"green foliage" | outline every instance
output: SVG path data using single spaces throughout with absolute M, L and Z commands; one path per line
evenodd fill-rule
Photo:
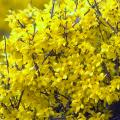
M 0 111 L 1 119 L 10 120 L 52 120 L 55 118 L 62 120 L 108 120 L 111 115 L 106 106 L 120 99 L 120 68 L 119 70 L 120 62 L 120 12 L 120 2 L 116 0 L 54 0 L 49 3 L 43 11 L 30 6 L 23 11 L 15 12 L 10 10 L 10 14 L 6 19 L 9 23 L 11 30 L 9 38 L 4 37 L 2 42 L 0 43 L 1 51 L 1 62 L 0 72 L 1 76 L 0 81 Z

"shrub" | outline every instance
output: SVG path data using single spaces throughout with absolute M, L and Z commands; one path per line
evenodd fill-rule
M 11 30 L 9 38 L 4 36 L 3 40 L 0 44 L 1 48 L 1 56 L 5 56 L 1 61 L 0 74 L 1 72 L 0 93 L 0 106 L 1 119 L 10 120 L 8 119 L 19 120 L 69 120 L 108 120 L 111 116 L 107 106 L 111 105 L 114 102 L 119 101 L 120 97 L 120 72 L 119 68 L 120 50 L 120 2 L 117 0 L 62 0 L 58 1 L 54 0 L 49 3 L 43 11 L 30 6 L 23 11 L 15 12 L 11 11 L 9 16 L 6 19 L 9 23 Z
M 0 12 L 1 10 L 0 15 L 0 21 L 1 19 L 0 24 L 0 40 L 2 37 L 3 33 L 6 33 L 6 31 L 8 35 L 9 31 L 9 26 L 8 28 L 7 23 L 4 22 L 4 20 L 6 16 L 7 13 L 8 15 L 8 10 L 11 9 L 13 10 L 14 8 L 14 10 L 23 9 L 27 6 L 28 3 L 30 3 L 35 6 L 39 8 L 43 8 L 43 4 L 47 3 L 49 1 L 47 0 L 23 0 L 25 1 L 21 0 L 0 0 Z

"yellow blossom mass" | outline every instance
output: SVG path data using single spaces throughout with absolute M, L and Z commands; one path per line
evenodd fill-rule
M 6 19 L 11 29 L 9 37 L 4 36 L 2 41 L 0 43 L 1 50 L 0 51 L 0 119 L 7 120 L 58 120 L 109 120 L 111 114 L 107 106 L 112 104 L 114 102 L 120 100 L 120 49 L 120 2 L 117 0 L 51 0 L 49 4 L 45 6 L 45 10 L 41 10 L 30 5 L 25 9 L 17 12 L 13 11 L 9 11 L 9 15 Z

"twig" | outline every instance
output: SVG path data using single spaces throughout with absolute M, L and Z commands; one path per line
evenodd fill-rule
M 5 43 L 4 44 L 4 50 L 6 62 L 7 70 L 8 75 L 9 73 L 9 65 L 7 53 L 7 52 L 6 48 L 7 49 L 6 45 L 7 47 L 6 42 L 6 37 L 4 36 Z
M 119 62 L 119 58 L 117 54 L 115 61 L 114 60 L 115 66 L 115 70 L 117 75 L 119 76 L 119 67 L 120 63 Z
M 43 61 L 42 64 L 44 64 L 44 63 L 47 59 L 49 56 L 56 56 L 56 54 L 53 50 L 53 49 L 45 56 Z
M 17 20 L 19 24 L 21 27 L 21 28 L 25 28 L 25 25 L 20 22 L 20 20 Z
M 38 64 L 35 62 L 36 57 L 37 59 L 37 54 L 36 53 L 32 53 L 32 57 L 34 65 L 34 69 L 37 71 L 38 75 L 39 76 L 40 76 L 40 72 Z
M 11 98 L 9 98 L 10 103 L 12 107 L 13 108 L 14 108 L 14 104 L 12 102 Z
M 8 106 L 3 103 L 0 103 L 3 108 L 4 106 L 4 109 L 8 110 L 9 113 L 11 113 L 11 112 L 8 107 Z
M 20 103 L 21 103 L 24 92 L 24 90 L 22 90 L 18 103 L 16 108 L 19 109 Z
M 4 44 L 4 50 L 6 62 L 7 70 L 8 77 L 9 75 L 9 65 L 7 52 L 7 48 L 6 41 L 6 37 L 4 36 L 5 43 Z M 10 87 L 10 82 L 9 84 L 10 78 L 9 76 L 8 78 L 8 83 L 6 87 L 6 89 L 9 89 Z
M 54 13 L 55 1 L 57 0 L 52 0 L 52 8 L 50 14 L 51 12 L 51 20 L 52 18 Z
M 80 17 L 77 17 L 75 21 L 72 25 L 73 28 L 78 22 L 79 24 L 80 18 Z
M 94 0 L 94 5 L 90 4 L 89 0 L 87 0 L 89 5 L 92 7 L 90 8 L 93 8 L 96 12 L 97 17 L 96 15 L 97 19 L 101 22 L 99 23 L 102 23 L 104 25 L 101 21 L 100 21 L 99 16 L 103 16 L 102 15 L 100 11 L 97 3 L 96 0 Z M 116 35 L 118 32 L 118 30 L 111 25 L 104 17 L 103 19 L 105 22 L 114 32 Z
M 78 0 L 75 0 L 75 6 L 76 4 L 75 12 L 77 10 L 78 6 Z
M 108 79 L 108 85 L 112 79 L 110 73 L 107 68 L 106 64 L 103 62 L 102 63 L 102 67 L 105 74 L 106 74 L 106 78 Z
M 99 25 L 99 29 L 103 42 L 104 40 L 104 38 L 102 32 L 100 28 L 100 23 Z
M 94 0 L 94 3 L 96 4 L 94 4 L 96 8 L 97 15 L 100 16 L 102 15 L 100 11 L 97 3 L 96 0 Z

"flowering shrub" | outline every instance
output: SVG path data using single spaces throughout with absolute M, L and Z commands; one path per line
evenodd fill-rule
M 22 9 L 26 7 L 28 3 L 30 3 L 35 6 L 39 8 L 43 8 L 43 4 L 48 2 L 50 0 L 23 0 L 25 1 L 21 0 L 0 0 L 0 12 L 1 10 L 0 15 L 0 21 L 1 19 L 0 24 L 0 40 L 2 37 L 1 33 L 8 32 L 8 28 L 7 23 L 4 22 L 4 20 L 6 16 L 6 14 L 7 14 L 9 9 L 15 9 L 13 10 Z
M 0 82 L 0 115 L 1 119 L 10 120 L 59 120 L 108 120 L 111 116 L 111 114 L 107 107 L 116 101 L 119 101 L 120 97 L 120 71 L 119 67 L 120 51 L 120 1 L 116 0 L 58 0 L 51 0 L 50 4 L 43 10 L 38 9 L 30 6 L 23 11 L 15 12 L 11 11 L 9 16 L 6 19 L 9 23 L 11 30 L 9 39 L 4 36 L 2 41 L 0 44 L 1 49 Z

